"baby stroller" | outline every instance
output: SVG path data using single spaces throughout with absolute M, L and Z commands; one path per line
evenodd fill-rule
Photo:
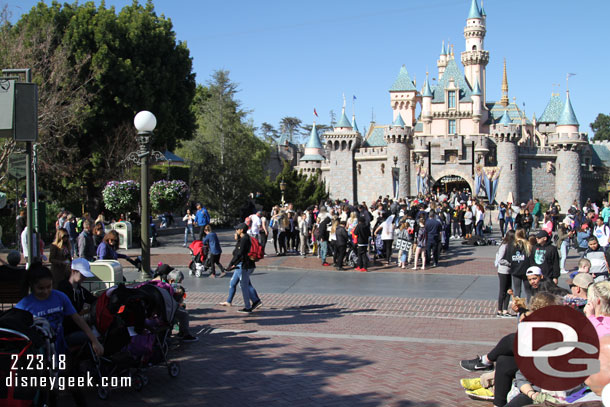
M 348 241 L 347 248 L 345 255 L 345 261 L 349 267 L 355 268 L 357 266 L 358 262 L 358 256 L 356 252 L 357 251 L 356 246 L 352 241 Z
M 10 407 L 43 406 L 47 405 L 52 389 L 40 387 L 27 387 L 17 386 L 17 372 L 20 377 L 26 376 L 31 377 L 57 377 L 59 372 L 51 361 L 55 354 L 54 333 L 47 320 L 43 318 L 33 318 L 29 312 L 20 309 L 12 308 L 0 314 L 0 405 Z M 28 370 L 28 365 L 37 366 L 41 361 L 43 369 Z
M 99 298 L 93 311 L 96 323 L 96 328 L 101 334 L 105 352 L 102 357 L 97 357 L 89 345 L 89 352 L 93 374 L 99 381 L 101 377 L 130 377 L 132 389 L 139 391 L 149 382 L 144 370 L 153 366 L 162 365 L 166 366 L 170 377 L 178 377 L 181 367 L 175 362 L 168 362 L 169 338 L 172 328 L 172 324 L 178 305 L 172 297 L 171 286 L 159 281 L 150 281 L 127 287 L 121 284 L 106 291 Z M 104 400 L 108 397 L 111 387 L 98 387 L 98 397 Z M 124 381 L 116 379 L 116 383 Z
M 203 244 L 202 240 L 194 240 L 189 246 L 189 250 L 191 254 L 191 261 L 189 264 L 189 275 L 197 277 L 201 277 L 206 271 L 209 267 L 208 262 L 209 247 Z

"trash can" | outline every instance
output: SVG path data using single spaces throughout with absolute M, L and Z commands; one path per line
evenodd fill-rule
M 117 222 L 111 227 L 119 234 L 119 249 L 128 249 L 132 247 L 132 226 L 130 222 L 123 221 Z
M 123 282 L 123 273 L 121 264 L 115 260 L 99 260 L 90 263 L 91 271 L 95 276 L 85 279 L 87 289 L 94 291 L 103 290 L 111 287 L 119 283 Z

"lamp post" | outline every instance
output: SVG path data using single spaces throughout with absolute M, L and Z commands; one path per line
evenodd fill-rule
M 281 203 L 283 207 L 285 204 L 285 200 L 284 195 L 286 188 L 286 184 L 284 180 L 282 179 L 279 185 L 280 186 L 281 194 Z
M 139 150 L 136 152 L 140 160 L 141 172 L 141 241 L 142 277 L 144 278 L 150 275 L 150 258 L 149 219 L 149 160 L 151 153 L 151 141 L 152 133 L 156 126 L 157 122 L 155 117 L 150 111 L 142 111 L 137 113 L 134 119 L 134 125 L 138 131 L 137 140 L 139 144 Z

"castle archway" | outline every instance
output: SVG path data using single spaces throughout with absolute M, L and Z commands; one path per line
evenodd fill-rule
M 432 191 L 437 191 L 437 187 L 440 191 L 449 194 L 455 187 L 458 191 L 462 191 L 465 189 L 474 194 L 474 184 L 472 178 L 458 171 L 446 170 L 438 173 L 432 180 Z

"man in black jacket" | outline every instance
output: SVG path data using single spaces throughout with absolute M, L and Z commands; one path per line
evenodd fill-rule
M 240 309 L 239 312 L 246 313 L 250 313 L 255 309 L 261 306 L 262 303 L 256 291 L 252 285 L 250 280 L 250 276 L 255 268 L 255 263 L 248 255 L 251 248 L 251 242 L 250 237 L 247 233 L 248 227 L 245 223 L 240 223 L 236 228 L 235 238 L 237 242 L 233 253 L 233 257 L 226 270 L 234 270 L 233 276 L 230 283 L 229 300 L 225 303 L 221 303 L 221 305 L 230 305 L 232 299 L 234 294 L 237 283 L 239 281 L 244 302 L 244 308 Z M 251 306 L 250 300 L 253 301 Z
M 358 224 L 354 230 L 354 234 L 357 238 L 357 245 L 358 263 L 356 269 L 358 271 L 367 272 L 368 264 L 368 255 L 367 253 L 369 240 L 371 235 L 371 231 L 369 225 L 364 217 L 359 217 Z
M 428 218 L 425 223 L 425 229 L 427 233 L 428 239 L 427 238 L 426 256 L 432 264 L 432 268 L 438 266 L 440 247 L 440 234 L 442 231 L 442 226 L 440 221 L 438 220 L 437 215 L 432 209 L 429 214 Z
M 560 275 L 559 257 L 557 248 L 551 244 L 548 233 L 541 229 L 536 235 L 537 244 L 532 250 L 530 257 L 530 265 L 540 267 L 545 278 L 551 280 L 556 284 Z
M 335 244 L 336 246 L 336 252 L 335 267 L 339 270 L 343 270 L 343 262 L 349 240 L 349 236 L 345 228 L 346 222 L 341 220 L 335 232 L 336 236 L 336 240 Z
M 322 264 L 324 266 L 330 266 L 330 264 L 326 262 L 327 253 L 328 249 L 328 245 L 329 235 L 328 228 L 331 222 L 331 218 L 329 214 L 323 209 L 318 216 L 319 224 L 318 223 L 319 235 L 318 239 L 319 243 L 319 247 Z

